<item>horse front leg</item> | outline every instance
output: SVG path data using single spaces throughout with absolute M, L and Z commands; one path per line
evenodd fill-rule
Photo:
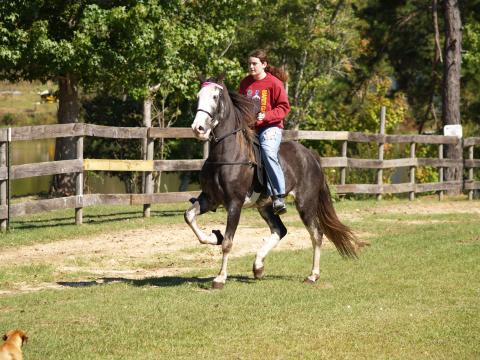
M 270 228 L 271 234 L 269 237 L 263 239 L 264 241 L 263 245 L 257 252 L 253 266 L 253 273 L 255 279 L 261 279 L 265 276 L 264 262 L 265 258 L 272 249 L 276 247 L 282 238 L 287 234 L 287 230 L 279 216 L 274 214 L 271 206 L 260 208 L 258 210 L 262 217 L 266 222 Z
M 192 205 L 184 214 L 184 218 L 186 222 L 193 231 L 199 240 L 203 244 L 218 245 L 222 244 L 223 237 L 219 231 L 214 231 L 210 234 L 206 234 L 201 230 L 197 224 L 196 220 L 196 216 L 200 215 L 208 211 L 214 209 L 212 205 L 205 196 L 204 197 L 202 192 L 199 197 L 200 198 L 195 199 Z
M 228 206 L 227 226 L 226 226 L 225 237 L 222 244 L 222 265 L 219 273 L 213 281 L 212 285 L 214 289 L 223 289 L 227 278 L 227 268 L 229 255 L 233 245 L 233 238 L 239 222 L 242 204 L 241 202 L 237 202 Z

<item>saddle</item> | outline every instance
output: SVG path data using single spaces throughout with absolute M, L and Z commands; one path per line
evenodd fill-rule
M 253 191 L 259 193 L 266 194 L 267 181 L 266 174 L 262 159 L 260 145 L 257 134 L 253 140 L 253 149 L 256 166 L 255 167 L 254 177 L 258 180 L 254 183 Z

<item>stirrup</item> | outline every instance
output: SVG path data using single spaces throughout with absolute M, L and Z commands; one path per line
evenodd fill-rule
M 282 198 L 275 198 L 273 201 L 273 211 L 275 215 L 282 215 L 286 213 L 287 211 L 287 207 Z

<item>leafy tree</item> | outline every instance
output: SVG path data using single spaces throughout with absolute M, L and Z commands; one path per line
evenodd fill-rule
M 288 128 L 297 129 L 307 123 L 318 105 L 318 99 L 329 92 L 339 78 L 347 77 L 355 62 L 359 40 L 351 7 L 349 1 L 288 0 L 276 1 L 265 0 L 260 2 L 246 19 L 243 26 L 240 30 L 240 40 L 237 51 L 244 60 L 248 53 L 254 48 L 260 47 L 268 50 L 273 65 L 283 66 L 288 73 L 290 80 L 285 84 L 292 104 L 292 111 L 288 118 Z
M 85 40 L 88 36 L 88 25 L 92 13 L 91 9 L 99 4 L 114 13 L 114 6 L 132 7 L 133 1 L 78 1 L 10 0 L 0 2 L 0 77 L 13 81 L 22 79 L 47 81 L 53 80 L 58 82 L 59 94 L 58 123 L 62 124 L 78 122 L 80 113 L 79 92 L 79 85 L 87 87 L 105 78 L 106 74 L 113 71 L 113 67 L 106 67 L 101 54 L 91 54 L 89 45 Z M 56 143 L 55 160 L 73 159 L 76 154 L 74 138 L 59 138 Z M 56 175 L 53 185 L 54 191 L 66 195 L 72 194 L 74 187 L 73 176 Z M 112 41 L 108 50 L 110 59 L 115 58 L 116 50 Z M 104 27 L 107 19 L 98 19 Z
M 168 127 L 176 124 L 188 126 L 186 121 L 191 121 L 193 114 L 190 110 L 198 89 L 197 74 L 202 73 L 214 74 L 225 71 L 230 77 L 238 77 L 240 67 L 237 61 L 224 56 L 235 36 L 235 19 L 230 18 L 235 11 L 237 15 L 246 7 L 246 2 L 239 4 L 233 1 L 224 1 L 226 10 L 220 11 L 208 1 L 170 3 L 162 7 L 151 5 L 146 12 L 142 3 L 131 9 L 116 9 L 115 14 L 96 6 L 91 8 L 86 16 L 89 20 L 87 26 L 89 36 L 83 40 L 90 46 L 88 53 L 99 54 L 99 58 L 109 61 L 103 66 L 112 66 L 109 62 L 114 61 L 115 73 L 105 73 L 107 78 L 102 80 L 104 92 L 113 95 L 128 94 L 138 101 L 144 101 L 144 106 L 153 108 L 153 118 L 143 120 L 153 126 Z M 184 142 L 173 141 L 165 142 L 161 139 L 155 157 L 162 159 L 179 151 L 177 148 L 185 146 Z M 114 57 L 108 54 L 112 36 L 120 43 L 114 47 L 119 49 Z M 115 118 L 109 118 L 105 124 L 116 125 Z M 125 174 L 123 180 L 127 183 L 131 183 L 130 174 Z M 131 143 L 132 151 L 136 151 L 137 144 Z M 199 153 L 195 144 L 192 156 Z M 157 187 L 160 182 L 159 174 L 156 174 Z M 100 20 L 106 16 L 108 21 Z M 130 46 L 120 44 L 135 44 Z
M 470 121 L 464 129 L 464 133 L 471 136 L 480 134 L 480 100 L 478 96 L 478 90 L 480 86 L 480 0 L 468 1 L 462 11 L 465 25 L 463 36 L 463 48 L 461 89 L 462 93 L 461 99 L 462 105 L 461 111 L 462 117 L 462 122 Z
M 178 97 L 189 99 L 193 98 L 198 86 L 194 80 L 199 70 L 239 69 L 231 61 L 221 55 L 220 49 L 227 46 L 234 33 L 234 21 L 227 18 L 211 18 L 209 13 L 204 13 L 204 6 L 214 7 L 207 1 L 154 1 L 136 1 L 82 0 L 78 1 L 10 0 L 0 2 L 0 78 L 12 80 L 53 80 L 59 83 L 59 99 L 58 122 L 62 124 L 78 122 L 80 118 L 79 88 L 86 90 L 107 90 L 112 94 L 129 94 L 138 99 L 154 97 L 150 89 L 155 89 L 162 104 L 175 104 Z M 76 153 L 73 138 L 57 139 L 55 160 L 73 159 Z M 57 175 L 54 181 L 54 191 L 67 195 L 73 192 L 73 177 Z M 246 7 L 246 2 L 236 6 L 234 1 L 224 1 L 230 12 Z M 167 106 L 162 106 L 164 119 Z

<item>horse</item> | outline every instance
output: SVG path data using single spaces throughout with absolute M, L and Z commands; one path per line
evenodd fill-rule
M 255 136 L 253 126 L 255 119 L 253 102 L 243 95 L 227 90 L 222 76 L 203 81 L 198 96 L 198 104 L 195 117 L 191 127 L 194 135 L 198 140 L 209 141 L 209 154 L 201 170 L 200 176 L 201 192 L 198 198 L 191 199 L 192 205 L 184 214 L 185 220 L 202 244 L 222 245 L 222 266 L 212 285 L 214 289 L 223 289 L 227 279 L 227 263 L 240 217 L 242 207 L 249 205 L 257 208 L 261 216 L 270 228 L 271 235 L 264 239 L 263 245 L 256 254 L 253 266 L 254 279 L 262 279 L 265 274 L 264 261 L 268 254 L 280 241 L 287 234 L 287 230 L 280 217 L 274 214 L 270 197 L 265 194 L 259 183 L 253 148 Z M 319 154 L 294 141 L 281 142 L 279 158 L 285 176 L 286 192 L 293 196 L 296 208 L 311 238 L 313 249 L 313 263 L 310 275 L 303 282 L 312 284 L 316 282 L 320 275 L 320 251 L 323 234 L 334 244 L 341 256 L 348 258 L 357 258 L 356 246 L 362 246 L 350 228 L 339 220 L 332 203 L 330 192 L 322 169 Z M 196 222 L 196 217 L 209 211 L 215 211 L 219 206 L 223 206 L 227 213 L 227 222 L 224 235 L 218 230 L 213 230 L 209 235 L 200 229 Z

